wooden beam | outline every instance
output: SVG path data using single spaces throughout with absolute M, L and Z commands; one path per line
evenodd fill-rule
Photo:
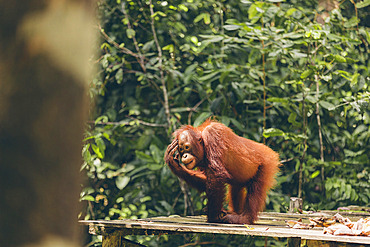
M 107 236 L 116 231 L 120 236 L 133 235 L 149 235 L 172 234 L 190 234 L 194 233 L 213 234 L 230 234 L 250 236 L 276 237 L 281 238 L 294 238 L 293 242 L 302 241 L 322 241 L 339 243 L 358 244 L 365 244 L 370 245 L 370 237 L 360 236 L 338 236 L 323 234 L 323 228 L 314 228 L 309 230 L 299 229 L 294 229 L 287 227 L 284 220 L 289 220 L 301 218 L 305 221 L 310 217 L 317 217 L 320 215 L 328 216 L 328 214 L 310 214 L 306 215 L 300 214 L 262 213 L 259 220 L 253 225 L 219 224 L 206 222 L 206 216 L 194 216 L 182 217 L 178 216 L 168 217 L 161 217 L 133 220 L 129 219 L 119 220 L 110 220 L 80 221 L 81 224 L 90 225 L 90 231 L 100 235 Z

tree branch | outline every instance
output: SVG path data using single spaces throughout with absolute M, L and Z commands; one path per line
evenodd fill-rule
M 164 99 L 164 103 L 165 113 L 167 118 L 168 130 L 171 126 L 170 115 L 170 110 L 168 100 L 168 96 L 164 75 L 162 60 L 162 52 L 156 33 L 154 22 L 154 12 L 153 7 L 152 0 L 150 0 L 149 3 L 150 10 L 151 16 L 151 27 L 153 35 L 154 40 L 158 51 L 158 59 L 160 75 L 160 79 L 162 86 L 163 93 Z
M 318 128 L 319 139 L 320 149 L 320 159 L 323 163 L 324 162 L 324 158 L 323 145 L 322 133 L 321 120 L 319 110 L 319 101 L 317 100 L 316 105 L 316 113 Z M 322 165 L 321 170 L 322 188 L 323 193 L 324 193 L 325 185 L 324 166 L 325 165 Z M 317 99 L 319 98 L 319 77 L 316 73 L 315 77 L 316 87 L 316 95 Z
M 298 193 L 298 197 L 301 198 L 302 198 L 303 177 L 303 163 L 305 158 L 307 147 L 307 139 L 304 139 L 303 147 L 303 151 L 299 167 L 299 178 Z M 305 99 L 306 97 L 304 88 L 304 84 L 303 82 L 303 86 L 302 95 L 303 97 L 302 102 L 302 111 L 303 123 L 303 127 L 304 135 L 307 136 L 307 116 L 306 112 Z
M 91 124 L 100 125 L 112 125 L 119 126 L 117 125 L 127 126 L 131 125 L 131 123 L 127 123 L 122 121 L 118 122 L 102 122 L 88 121 L 87 123 Z M 135 121 L 136 121 L 142 125 L 148 126 L 151 127 L 166 127 L 167 125 L 162 124 L 158 124 L 147 122 L 144 121 L 130 116 L 126 116 L 126 117 L 130 118 Z
M 190 126 L 191 122 L 192 113 L 195 112 L 198 107 L 204 102 L 206 98 L 203 98 L 202 100 L 197 103 L 194 107 L 188 109 L 189 113 L 190 112 L 188 116 L 188 123 Z
M 144 73 L 146 72 L 146 69 L 144 61 L 144 57 L 141 53 L 135 36 L 134 34 L 132 38 L 134 42 L 134 45 L 138 54 L 138 55 L 137 59 Z M 129 20 L 129 17 L 125 9 L 125 2 L 123 1 L 121 5 L 122 11 L 122 12 L 127 20 L 127 25 L 129 29 L 133 29 Z
M 130 50 L 124 47 L 122 47 L 116 42 L 106 34 L 104 30 L 99 23 L 98 27 L 101 33 L 105 39 L 105 40 L 111 44 L 113 44 L 116 48 L 120 50 L 124 53 L 132 56 L 138 58 L 139 56 Z

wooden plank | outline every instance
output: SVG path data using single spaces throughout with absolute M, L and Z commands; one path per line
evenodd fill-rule
M 201 216 L 185 217 L 173 216 L 175 217 L 160 217 L 134 220 L 130 219 L 118 220 L 102 220 L 80 221 L 81 224 L 89 225 L 91 230 L 98 234 L 107 235 L 113 231 L 118 230 L 124 235 L 141 234 L 162 234 L 166 233 L 170 234 L 191 233 L 231 234 L 271 237 L 292 238 L 299 238 L 303 240 L 331 241 L 336 242 L 364 244 L 370 244 L 370 237 L 358 236 L 336 236 L 323 234 L 323 228 L 316 228 L 308 230 L 296 229 L 289 228 L 285 224 L 285 219 L 292 219 L 303 218 L 308 221 L 308 217 L 318 217 L 317 214 L 314 216 L 291 214 L 270 214 L 262 213 L 259 220 L 253 225 L 219 224 L 206 222 L 206 217 Z

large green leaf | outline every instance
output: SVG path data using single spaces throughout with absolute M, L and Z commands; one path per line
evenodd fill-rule
M 200 125 L 207 119 L 211 116 L 212 116 L 212 113 L 210 112 L 204 112 L 200 114 L 195 120 L 193 124 L 193 127 L 194 125 L 196 127 Z

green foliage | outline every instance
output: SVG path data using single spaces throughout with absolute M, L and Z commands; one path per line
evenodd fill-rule
M 81 200 L 86 202 L 86 210 L 82 216 L 87 219 L 106 219 L 137 218 L 174 214 L 201 213 L 204 206 L 203 196 L 190 189 L 192 204 L 186 199 L 177 179 L 164 164 L 163 156 L 174 129 L 184 124 L 198 125 L 211 115 L 230 127 L 238 134 L 257 141 L 263 142 L 279 152 L 283 163 L 276 188 L 269 194 L 267 210 L 286 211 L 290 196 L 302 195 L 306 206 L 315 209 L 331 209 L 348 204 L 367 205 L 370 199 L 370 161 L 369 60 L 369 28 L 365 26 L 368 0 L 354 4 L 350 1 L 341 2 L 340 7 L 326 14 L 316 2 L 298 1 L 263 1 L 181 0 L 171 1 L 129 0 L 123 1 L 103 0 L 98 3 L 101 36 L 99 73 L 91 84 L 91 94 L 94 99 L 93 119 L 88 128 L 83 151 L 84 162 L 82 170 L 90 180 L 81 193 Z M 141 240 L 154 245 L 158 242 L 150 239 Z M 164 235 L 159 241 L 168 241 Z

